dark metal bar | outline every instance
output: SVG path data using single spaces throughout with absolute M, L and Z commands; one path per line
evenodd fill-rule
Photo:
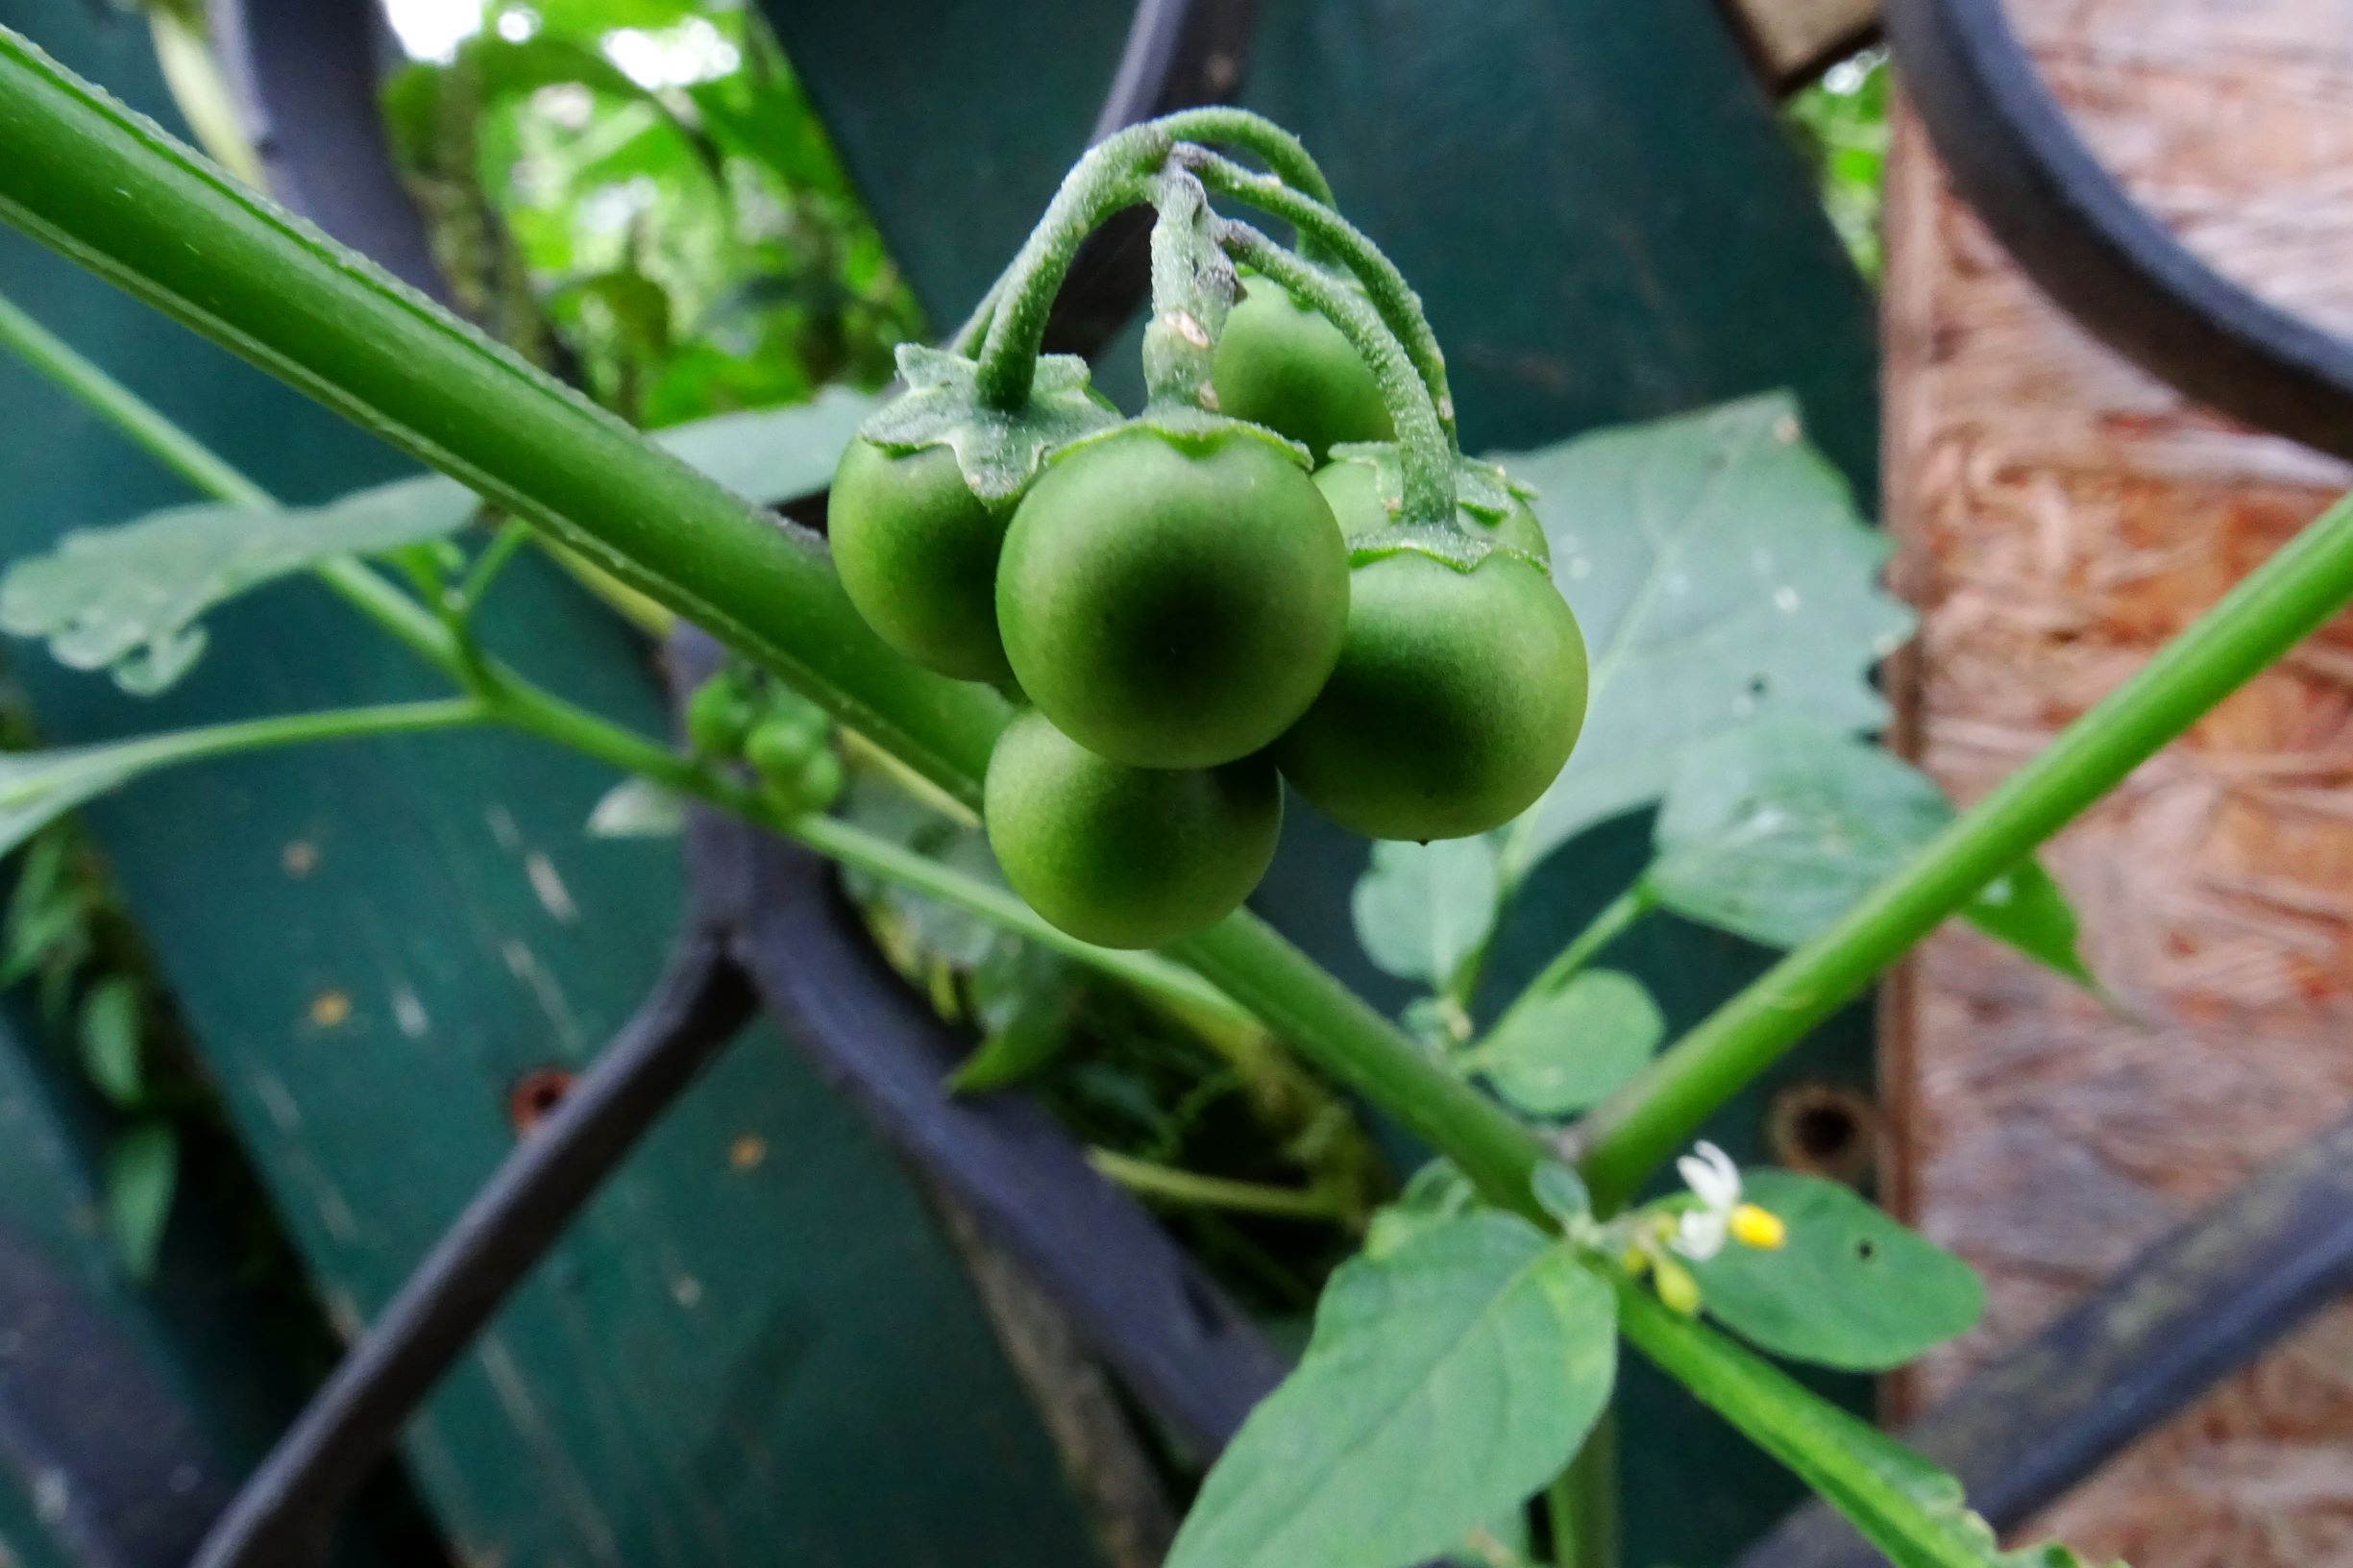
M 752 993 L 715 932 L 699 928 L 683 939 L 652 993 L 630 1023 L 507 1159 L 377 1318 L 214 1526 L 194 1560 L 196 1568 L 289 1568 L 317 1559 L 352 1491 L 389 1449 L 412 1413 L 515 1287 L 538 1264 L 582 1205 L 645 1132 L 752 1016 Z
M 178 1568 L 228 1496 L 229 1476 L 192 1409 L 154 1373 L 148 1360 L 101 1307 L 56 1268 L 26 1237 L 0 1223 L 0 1466 L 43 1517 L 53 1541 L 78 1568 Z
M 2001 0 L 1889 0 L 1888 30 L 1903 84 L 1959 191 L 2039 286 L 2100 338 L 2145 369 L 2229 416 L 2337 455 L 2353 457 L 2353 345 L 2261 299 L 2200 261 L 2120 186 L 2078 137 L 2009 26 Z
M 1972 1377 L 1955 1395 L 1902 1433 L 1906 1441 L 1963 1481 L 1973 1507 L 1998 1530 L 2013 1528 L 2067 1492 L 2120 1451 L 2353 1287 L 2353 1119 L 2347 1118 L 2271 1164 L 2201 1215 L 2145 1252 L 2092 1298 Z M 1737 1568 L 1864 1568 L 1884 1560 L 1827 1507 L 1816 1502 L 1801 1509 L 1738 1561 Z
M 808 851 L 711 821 L 697 828 L 735 846 L 728 858 L 748 874 L 752 914 L 740 957 L 784 1033 L 907 1161 L 954 1197 L 1070 1318 L 1089 1347 L 1199 1454 L 1214 1454 L 1283 1374 L 1286 1366 L 1257 1329 L 1143 1209 L 1093 1171 L 1077 1143 L 1033 1098 L 1016 1092 L 952 1097 L 942 1085 L 969 1044 L 883 961 L 827 863 Z

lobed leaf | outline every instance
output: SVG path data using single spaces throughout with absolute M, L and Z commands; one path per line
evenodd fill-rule
M 1401 1568 L 1457 1548 L 1471 1531 L 1534 1494 L 1570 1460 L 1606 1402 L 1615 1375 L 1612 1292 L 1571 1252 L 1522 1220 L 1487 1212 L 1445 1222 L 1379 1262 L 1360 1258 L 1333 1276 L 1302 1364 L 1253 1413 L 1211 1473 L 1168 1556 L 1169 1568 Z
M 48 640 L 53 655 L 72 669 L 110 671 L 122 688 L 140 696 L 161 691 L 188 673 L 205 649 L 204 614 L 238 594 L 337 556 L 380 554 L 439 538 L 470 523 L 480 502 L 466 487 L 439 476 L 423 476 L 363 489 L 318 507 L 280 509 L 225 503 L 176 506 L 120 525 L 70 532 L 50 552 L 17 561 L 0 579 L 0 631 Z M 864 395 L 831 389 L 804 406 L 725 415 L 658 432 L 655 439 L 694 466 L 754 502 L 771 505 L 822 489 L 842 450 L 875 403 Z
M 1984 1308 L 1983 1286 L 1970 1266 L 1839 1184 L 1788 1171 L 1766 1169 L 1743 1173 L 1747 1196 L 1779 1217 L 1787 1227 L 1784 1246 L 1767 1251 L 1728 1243 L 1711 1259 L 1692 1263 L 1709 1315 L 1772 1355 L 1864 1373 L 1893 1369 L 1973 1326 Z
M 1900 758 L 1852 736 L 1796 722 L 1778 721 L 1740 728 L 1690 749 L 1668 794 L 1654 833 L 1657 858 L 1646 879 L 1664 908 L 1769 945 L 1794 947 L 1826 930 L 1957 815 L 1934 782 Z M 2030 860 L 1987 888 L 1963 910 L 1963 918 L 2057 971 L 2087 986 L 2095 984 L 2076 948 L 2076 919 L 2056 884 Z
M 1502 1098 L 1527 1115 L 1549 1119 L 1564 1118 L 1592 1107 L 1632 1077 L 1647 1064 L 1665 1037 L 1665 1019 L 1652 994 L 1634 978 L 1617 971 L 1600 970 L 1576 973 L 1558 988 L 1517 1003 L 1468 1057 L 1468 1065 L 1487 1079 Z
M 1589 711 L 1578 752 L 1544 797 L 1506 832 L 1505 875 L 1511 881 L 1585 828 L 1656 800 L 1693 747 L 1743 723 L 1793 716 L 1840 733 L 1874 731 L 1885 722 L 1886 706 L 1868 679 L 1870 669 L 1911 633 L 1912 615 L 1876 583 L 1889 545 L 1865 522 L 1842 478 L 1803 441 L 1793 399 L 1779 392 L 1642 427 L 1606 430 L 1506 460 L 1511 472 L 1537 487 L 1534 506 L 1551 543 L 1555 579 L 1577 612 L 1592 653 Z

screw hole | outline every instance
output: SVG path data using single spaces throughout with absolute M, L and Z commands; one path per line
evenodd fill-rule
M 575 1074 L 566 1068 L 544 1067 L 528 1071 L 516 1080 L 509 1092 L 508 1113 L 510 1124 L 519 1136 L 527 1135 L 558 1107 L 574 1086 Z
M 1794 1086 L 1775 1097 L 1768 1115 L 1767 1140 L 1776 1162 L 1791 1169 L 1859 1187 L 1870 1179 L 1876 1161 L 1877 1111 L 1868 1097 L 1846 1086 L 1815 1083 Z

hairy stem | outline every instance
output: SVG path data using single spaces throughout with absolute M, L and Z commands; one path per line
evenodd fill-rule
M 1331 275 L 1305 262 L 1247 224 L 1227 220 L 1220 225 L 1220 242 L 1237 260 L 1252 267 L 1334 322 L 1374 373 L 1397 432 L 1403 478 L 1403 527 L 1433 526 L 1453 528 L 1455 512 L 1454 445 L 1439 420 L 1433 399 L 1401 343 L 1367 299 L 1348 289 Z
M 1297 139 L 1261 116 L 1233 108 L 1206 108 L 1180 111 L 1124 129 L 1097 143 L 1069 171 L 1041 219 L 976 315 L 988 317 L 979 352 L 978 395 L 989 407 L 1017 408 L 1027 397 L 1053 302 L 1088 235 L 1114 214 L 1149 197 L 1149 178 L 1180 140 L 1240 146 L 1259 155 L 1282 180 L 1327 203 L 1332 195 L 1327 181 Z
M 11 156 L 0 159 L 0 217 L 290 382 L 512 512 L 545 527 L 786 681 L 968 805 L 977 804 L 985 760 L 1008 710 L 984 689 L 921 673 L 882 646 L 844 596 L 820 540 L 787 527 L 657 449 L 572 392 L 240 186 L 0 29 L 0 115 Z M 1449 1152 L 1495 1201 L 1539 1216 L 1527 1181 L 1544 1150 L 1532 1132 L 1422 1055 L 1413 1042 L 1262 921 L 1242 913 L 1174 951 L 1316 1065 Z
M 1598 1204 L 1623 1204 L 1651 1170 L 1694 1135 L 1706 1117 L 1934 928 L 2233 692 L 2353 600 L 2353 497 L 2331 506 L 2023 767 L 1950 824 L 1823 933 L 1794 951 L 1695 1028 L 1603 1107 L 1577 1133 L 1582 1169 Z
M 1450 442 L 1457 439 L 1456 417 L 1442 351 L 1423 311 L 1421 300 L 1401 272 L 1371 240 L 1326 203 L 1283 181 L 1251 170 L 1208 149 L 1188 145 L 1173 153 L 1206 186 L 1291 224 L 1301 236 L 1303 255 L 1330 257 L 1354 274 L 1416 368 Z

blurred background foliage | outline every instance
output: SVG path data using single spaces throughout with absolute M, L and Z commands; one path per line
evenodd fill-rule
M 1795 93 L 1785 105 L 1784 120 L 1815 164 L 1826 213 L 1860 271 L 1875 284 L 1881 274 L 1884 167 L 1889 139 L 1888 116 L 1892 76 L 1885 48 L 1874 47 L 1831 66 L 1819 80 Z
M 464 0 L 390 0 L 387 11 L 409 60 L 387 79 L 383 109 L 396 157 L 430 225 L 438 259 L 460 304 L 501 335 L 579 382 L 607 405 L 646 427 L 804 400 L 828 381 L 875 386 L 891 378 L 893 346 L 926 331 L 787 61 L 756 13 L 736 0 L 542 0 L 534 6 Z

